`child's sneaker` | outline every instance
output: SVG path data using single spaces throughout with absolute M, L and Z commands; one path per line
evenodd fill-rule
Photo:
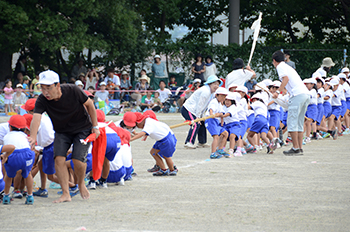
M 325 133 L 321 136 L 324 138 L 328 138 L 331 134 L 326 132 L 327 133 Z
M 246 147 L 246 152 L 249 153 L 253 151 L 254 149 L 254 147 L 250 144 L 249 143 Z
M 18 198 L 19 199 L 23 198 L 23 195 L 20 190 L 16 190 L 16 192 L 14 189 L 12 197 L 14 198 Z
M 292 139 L 289 137 L 287 137 L 285 144 L 286 146 L 290 145 L 291 142 L 292 144 Z
M 273 147 L 273 143 L 271 142 L 267 147 L 266 145 L 267 150 L 267 154 L 273 154 L 274 150 Z
M 331 137 L 332 135 L 334 141 L 335 140 L 338 138 L 338 129 L 337 128 L 331 132 Z
M 273 150 L 276 150 L 277 146 L 277 141 L 278 139 L 277 138 L 273 138 L 271 142 L 268 146 L 271 146 L 269 147 Z
M 102 182 L 103 181 L 99 180 L 99 187 L 102 188 L 108 188 L 107 183 L 106 181 Z
M 51 182 L 49 186 L 50 189 L 61 189 L 61 188 L 60 184 L 53 182 Z
M 249 153 L 256 154 L 257 154 L 257 149 L 256 148 L 252 148 L 254 149 Z
M 230 157 L 234 156 L 234 150 L 233 149 L 229 149 L 228 153 L 230 156 Z
M 153 173 L 153 176 L 168 176 L 169 174 L 169 170 L 168 169 L 164 171 L 161 169 L 158 171 Z
M 34 192 L 33 193 L 34 196 L 44 197 L 47 198 L 48 196 L 48 191 L 45 189 L 41 189 L 41 187 L 38 191 Z
M 96 182 L 94 181 L 89 181 L 88 186 L 87 184 L 87 189 L 94 190 L 96 190 Z
M 234 155 L 236 157 L 242 156 L 242 155 L 241 151 L 237 151 L 236 149 L 236 153 L 235 151 Z
M 176 176 L 178 171 L 177 167 L 174 165 L 174 170 L 172 171 L 169 170 L 169 176 Z
M 27 195 L 26 199 L 25 204 L 32 205 L 34 204 L 34 199 L 33 195 Z
M 190 142 L 187 143 L 183 146 L 188 149 L 195 149 L 198 147 Z
M 227 158 L 231 158 L 230 154 L 226 153 L 223 149 L 219 150 L 217 152 Z
M 11 197 L 8 195 L 4 195 L 2 201 L 3 204 L 10 204 L 11 202 Z
M 242 155 L 246 155 L 247 153 L 244 147 L 241 148 L 241 153 Z
M 350 134 L 350 132 L 349 128 L 347 128 L 343 131 L 343 135 L 347 135 Z
M 160 168 L 158 165 L 154 165 L 154 166 L 146 171 L 151 172 L 157 172 L 161 169 Z
M 316 140 L 319 140 L 324 138 L 318 133 L 316 133 Z

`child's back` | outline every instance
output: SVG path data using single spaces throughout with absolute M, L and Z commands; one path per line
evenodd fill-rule
M 170 134 L 174 134 L 173 132 L 168 125 L 162 122 L 154 120 L 155 119 L 150 118 L 146 118 L 145 120 L 145 124 L 142 131 L 144 131 L 149 137 L 158 141 L 163 139 Z

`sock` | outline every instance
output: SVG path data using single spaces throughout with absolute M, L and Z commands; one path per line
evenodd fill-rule
M 102 183 L 107 181 L 106 180 L 106 179 L 102 177 L 101 176 L 100 180 Z
M 296 149 L 293 147 L 291 148 L 295 151 L 300 150 L 298 148 Z
M 279 139 L 282 140 L 283 140 L 283 132 L 282 128 L 279 128 Z
M 162 169 L 162 171 L 167 171 L 167 169 Z
M 313 136 L 315 139 L 316 135 L 316 132 L 313 132 Z
M 30 196 L 33 196 L 33 194 L 27 194 L 28 198 Z

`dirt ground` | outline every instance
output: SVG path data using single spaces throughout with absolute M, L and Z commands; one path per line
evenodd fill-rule
M 85 201 L 77 194 L 70 203 L 53 204 L 52 201 L 58 197 L 56 189 L 49 189 L 49 198 L 36 197 L 33 206 L 24 205 L 24 199 L 16 199 L 9 205 L 0 205 L 0 231 L 75 231 L 79 230 L 94 231 L 350 231 L 350 207 L 350 167 L 349 136 L 344 136 L 335 141 L 328 139 L 312 142 L 304 147 L 304 155 L 299 157 L 286 157 L 282 153 L 287 147 L 276 150 L 275 154 L 268 155 L 265 152 L 227 159 L 209 160 L 209 148 L 186 150 L 183 146 L 188 126 L 173 129 L 179 142 L 173 158 L 179 170 L 178 176 L 172 177 L 154 177 L 145 170 L 155 164 L 149 152 L 154 142 L 150 137 L 145 142 L 139 141 L 131 142 L 135 169 L 138 175 L 131 181 L 125 182 L 125 186 L 110 184 L 107 189 L 90 190 L 91 198 Z M 170 125 L 181 123 L 183 119 L 180 114 L 158 114 L 158 119 Z M 106 118 L 116 120 L 120 118 L 120 115 Z M 40 179 L 36 175 L 35 182 L 40 184 Z M 5 121 L 9 118 L 2 117 L 0 121 Z M 209 144 L 212 139 L 208 136 Z

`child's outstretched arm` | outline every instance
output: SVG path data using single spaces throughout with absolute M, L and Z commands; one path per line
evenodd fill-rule
M 146 133 L 142 131 L 143 132 L 141 132 L 137 134 L 133 137 L 130 139 L 130 142 L 143 137 L 145 134 L 146 136 Z
M 4 145 L 2 148 L 1 153 L 2 153 L 4 154 L 0 155 L 0 159 L 2 160 L 2 164 L 5 164 L 10 154 L 13 154 L 11 153 L 15 150 L 15 146 L 13 145 Z

